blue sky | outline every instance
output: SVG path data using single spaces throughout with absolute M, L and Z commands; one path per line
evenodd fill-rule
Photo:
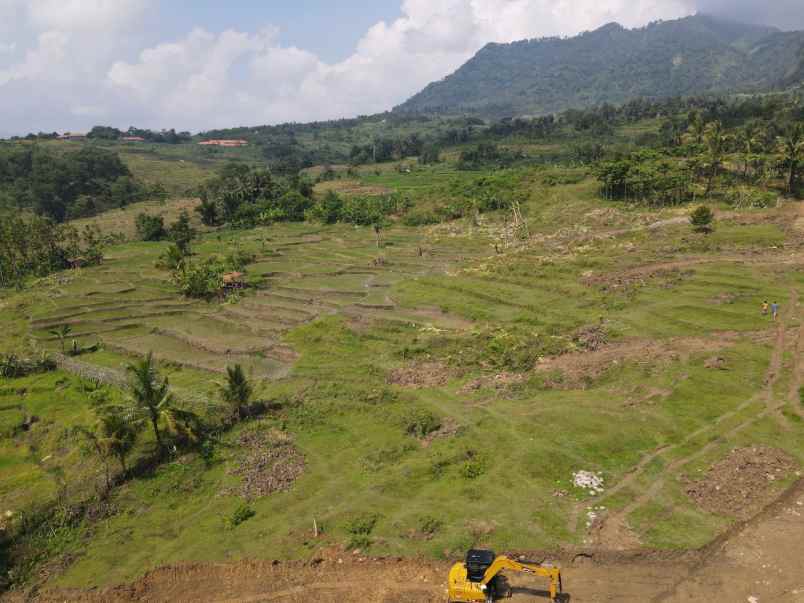
M 177 37 L 186 32 L 189 24 L 202 26 L 212 31 L 220 32 L 227 28 L 254 32 L 267 25 L 279 26 L 281 42 L 286 45 L 294 45 L 312 51 L 328 62 L 340 61 L 349 56 L 364 33 L 378 21 L 391 21 L 401 16 L 400 0 L 341 1 L 307 0 L 228 1 L 214 0 L 172 0 L 159 5 L 158 17 L 160 24 L 154 33 L 155 37 Z
M 96 124 L 184 129 L 198 131 L 224 127 L 310 121 L 376 113 L 392 109 L 431 82 L 449 75 L 488 42 L 505 42 L 543 36 L 572 35 L 615 21 L 632 28 L 659 19 L 672 19 L 703 11 L 755 22 L 767 22 L 787 28 L 804 28 L 804 0 L 371 0 L 33 0 L 0 0 L 0 136 L 38 131 L 84 131 Z

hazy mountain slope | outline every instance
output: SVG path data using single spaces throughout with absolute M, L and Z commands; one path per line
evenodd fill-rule
M 705 16 L 695 16 L 678 20 L 655 23 L 640 29 L 628 30 L 615 23 L 570 39 L 552 38 L 488 45 L 453 74 L 441 81 L 433 83 L 395 110 L 416 112 L 450 112 L 458 110 L 473 110 L 490 116 L 550 113 L 573 107 L 582 107 L 605 102 L 620 103 L 637 96 L 668 96 L 764 90 L 797 82 L 804 76 L 804 32 L 781 32 L 774 29 L 724 21 Z

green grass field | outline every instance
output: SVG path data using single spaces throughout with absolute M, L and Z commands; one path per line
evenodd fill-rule
M 801 234 L 792 227 L 795 204 L 723 217 L 711 236 L 696 235 L 682 219 L 649 229 L 646 225 L 684 215 L 687 210 L 630 209 L 597 200 L 595 183 L 581 170 L 536 167 L 507 170 L 488 176 L 458 172 L 446 164 L 409 173 L 360 171 L 356 183 L 404 192 L 424 207 L 475 194 L 484 187 L 520 198 L 532 235 L 527 243 L 509 237 L 503 212 L 426 227 L 391 226 L 378 250 L 372 230 L 344 225 L 284 224 L 248 231 L 204 232 L 194 246 L 197 256 L 224 255 L 237 245 L 257 256 L 247 270 L 248 289 L 236 300 L 207 302 L 182 299 L 154 263 L 167 244 L 130 242 L 109 248 L 102 266 L 53 275 L 20 292 L 2 293 L 0 351 L 60 349 L 50 330 L 67 323 L 80 343 L 101 346 L 78 360 L 122 375 L 126 364 L 152 350 L 182 403 L 204 412 L 216 397 L 214 384 L 228 365 L 242 363 L 269 405 L 268 414 L 227 431 L 205 459 L 194 452 L 178 456 L 112 491 L 113 512 L 101 521 L 85 521 L 47 550 L 72 559 L 55 583 L 81 587 L 117 583 L 169 562 L 248 558 L 307 558 L 323 546 L 348 545 L 383 555 L 451 557 L 478 543 L 502 550 L 538 550 L 586 543 L 586 506 L 601 505 L 622 514 L 641 546 L 668 549 L 701 546 L 735 521 L 735 517 L 703 510 L 686 493 L 683 479 L 698 475 L 734 448 L 760 443 L 784 450 L 800 464 L 804 459 L 802 408 L 795 394 L 800 308 L 793 303 L 804 293 L 800 256 Z M 98 464 L 81 455 L 68 429 L 89 422 L 92 387 L 74 375 L 57 372 L 0 382 L 0 509 L 18 513 L 61 494 L 76 502 L 92 493 L 100 477 Z M 241 439 L 249 432 L 287 434 L 304 459 L 304 471 L 289 489 L 249 500 L 254 516 L 233 528 L 231 519 L 242 500 L 234 471 L 249 460 Z M 572 484 L 579 469 L 603 475 L 604 491 L 595 497 Z M 410 436 L 411 416 L 433 416 L 442 427 L 428 438 Z M 783 328 L 779 331 L 758 309 L 764 297 L 781 301 Z M 600 350 L 585 350 L 578 334 L 590 329 L 606 334 Z M 96 219 L 124 232 L 136 208 L 124 216 L 112 212 Z M 394 375 L 436 372 L 436 376 L 407 383 Z M 567 184 L 544 184 L 550 170 L 568 177 Z M 19 432 L 19 423 L 32 414 L 40 419 L 29 431 Z M 154 443 L 146 436 L 135 453 L 144 459 Z M 727 370 L 706 368 L 712 357 L 720 358 Z M 122 399 L 126 393 L 109 386 L 103 395 Z M 789 475 L 771 486 L 778 493 L 793 477 Z M 322 533 L 312 538 L 313 520 Z

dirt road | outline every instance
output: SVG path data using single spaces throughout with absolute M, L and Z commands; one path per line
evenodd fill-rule
M 685 602 L 732 603 L 804 603 L 804 479 L 800 481 L 779 500 L 753 519 L 739 525 L 703 550 L 683 553 L 615 552 L 590 551 L 561 554 L 566 595 L 564 601 L 575 603 L 631 602 L 638 603 L 678 603 Z M 194 564 L 159 569 L 130 584 L 102 590 L 80 591 L 45 591 L 26 598 L 23 594 L 6 595 L 4 602 L 38 601 L 50 603 L 67 601 L 100 602 L 161 601 L 234 603 L 289 602 L 354 603 L 443 603 L 446 599 L 444 585 L 449 563 L 408 560 L 372 560 L 344 554 L 331 553 L 313 563 L 243 562 L 227 564 Z M 512 573 L 513 602 L 546 601 L 543 582 Z

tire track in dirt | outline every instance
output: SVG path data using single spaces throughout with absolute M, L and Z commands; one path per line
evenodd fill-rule
M 709 442 L 689 455 L 683 456 L 671 462 L 657 479 L 643 492 L 622 509 L 608 514 L 597 527 L 596 545 L 606 548 L 619 548 L 638 545 L 638 541 L 628 526 L 627 517 L 632 513 L 652 500 L 663 488 L 668 477 L 677 473 L 681 468 L 708 453 L 724 439 L 731 437 L 768 415 L 772 415 L 779 423 L 781 429 L 790 429 L 789 423 L 781 411 L 782 406 L 774 404 L 774 387 L 782 372 L 782 363 L 785 345 L 785 322 L 781 317 L 777 327 L 771 360 L 763 381 L 764 385 L 762 390 L 733 409 L 717 418 L 714 423 L 704 426 L 693 432 L 677 444 L 664 446 L 649 454 L 623 479 L 605 493 L 591 499 L 577 503 L 573 508 L 570 528 L 573 532 L 577 530 L 578 517 L 584 508 L 599 505 L 624 488 L 632 484 L 644 473 L 644 469 L 653 461 L 672 451 L 680 448 L 739 414 L 761 399 L 765 404 L 765 410 L 741 422 L 726 432 L 711 438 Z M 797 312 L 797 296 L 795 291 L 791 295 L 790 312 Z
M 765 387 L 763 390 L 763 396 L 766 407 L 766 413 L 771 414 L 780 427 L 784 431 L 789 431 L 790 427 L 789 423 L 782 412 L 784 401 L 779 404 L 775 404 L 774 387 L 779 378 L 784 366 L 782 366 L 786 340 L 786 330 L 784 321 L 781 317 L 776 327 L 775 341 L 769 369 L 765 379 Z
M 322 596 L 326 593 L 341 592 L 358 593 L 366 589 L 366 582 L 341 581 L 337 582 L 325 582 L 295 587 L 275 592 L 239 598 L 221 600 L 215 603 L 260 603 L 268 601 L 323 601 Z M 383 582 L 380 593 L 365 601 L 397 601 L 404 595 L 408 594 L 417 595 L 419 600 L 424 596 L 436 597 L 445 590 L 443 586 L 427 585 L 417 585 L 401 582 Z M 326 601 L 340 601 L 340 596 L 326 598 Z
M 793 289 L 791 296 L 791 308 L 798 316 L 801 323 L 796 333 L 793 349 L 793 361 L 792 372 L 788 396 L 788 400 L 792 407 L 799 417 L 804 418 L 804 406 L 800 397 L 800 393 L 804 379 L 804 363 L 801 362 L 804 355 L 804 321 L 800 320 L 800 316 L 799 298 L 797 289 Z

